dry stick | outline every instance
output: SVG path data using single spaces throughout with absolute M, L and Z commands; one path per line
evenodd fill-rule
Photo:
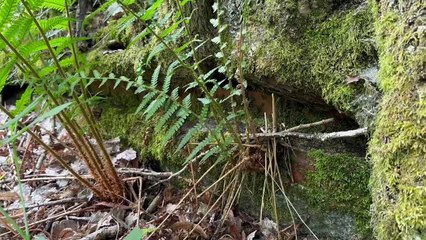
M 35 208 L 44 206 L 48 206 L 59 205 L 74 202 L 84 202 L 89 200 L 86 198 L 82 198 L 72 197 L 74 198 L 69 198 L 53 201 L 42 203 L 29 205 L 25 207 L 28 208 Z M 14 207 L 12 208 L 6 208 L 5 210 L 9 211 L 18 210 L 22 208 L 23 207 Z
M 347 138 L 361 136 L 365 136 L 368 132 L 367 126 L 363 128 L 361 128 L 353 130 L 343 131 L 328 133 L 316 133 L 312 134 L 296 132 L 288 132 L 284 131 L 273 133 L 260 133 L 254 134 L 257 136 L 256 137 L 268 139 L 269 138 L 281 138 L 292 137 L 324 141 L 339 138 Z M 253 138 L 253 135 L 249 137 Z
M 229 175 L 231 173 L 236 169 L 249 158 L 246 158 L 244 159 L 239 163 L 229 170 L 226 174 L 222 176 L 206 189 L 201 193 L 196 197 L 199 198 L 203 195 L 213 187 L 219 182 Z
M 260 213 L 260 222 L 263 222 L 263 214 L 264 202 L 266 190 L 268 176 L 267 173 L 267 167 L 268 163 L 267 158 L 267 153 L 265 150 L 264 159 L 264 182 L 262 191 L 262 195 Z M 268 127 L 267 119 L 267 115 L 265 111 L 264 115 L 265 131 L 267 131 Z
M 272 158 L 269 160 L 273 160 L 272 166 L 273 163 L 273 175 L 276 176 L 277 174 L 278 163 L 277 160 L 277 145 L 276 138 L 272 138 Z M 273 93 L 272 95 L 272 132 L 275 133 L 277 128 L 276 113 L 275 99 L 275 95 Z M 274 209 L 273 208 L 276 221 L 278 227 L 279 225 L 279 221 L 277 209 L 277 203 L 274 184 L 272 186 L 273 201 Z M 279 227 L 278 228 L 278 239 L 281 239 L 280 234 Z
M 236 180 L 237 179 L 233 179 L 228 185 L 222 192 L 217 199 L 207 211 L 204 215 L 200 220 L 199 223 L 200 223 L 206 219 L 208 215 L 219 202 L 223 197 L 225 194 L 233 184 Z M 192 229 L 185 238 L 184 240 L 185 240 L 192 234 L 195 229 L 195 227 L 192 228 Z
M 306 223 L 297 211 L 297 210 L 291 202 L 289 198 L 287 196 L 284 190 L 272 176 L 270 175 L 272 180 L 277 184 L 278 188 L 282 193 L 287 202 L 291 207 L 294 211 L 300 220 L 302 222 L 315 238 L 315 239 L 319 240 L 319 239 L 311 229 Z M 269 172 L 268 174 L 270 174 Z
M 195 185 L 199 184 L 204 178 L 206 176 L 211 172 L 210 171 L 215 168 L 217 164 L 215 162 L 198 180 Z M 193 189 L 192 187 L 181 199 L 176 205 L 176 206 L 175 210 L 179 208 L 180 206 L 191 193 Z M 170 212 L 159 225 L 156 229 L 160 229 L 170 217 L 174 211 Z M 156 231 L 155 229 L 147 238 L 148 239 L 150 239 Z M 215 182 L 214 184 L 216 184 Z
M 329 118 L 316 122 L 307 124 L 303 124 L 287 129 L 283 131 L 286 132 L 291 132 L 306 128 L 314 127 L 315 126 L 324 125 L 330 123 L 334 121 L 334 118 Z M 283 123 L 282 125 L 285 127 L 285 126 Z

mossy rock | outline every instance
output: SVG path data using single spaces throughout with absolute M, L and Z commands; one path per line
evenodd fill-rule
M 377 38 L 380 56 L 380 70 L 379 74 L 381 86 L 384 92 L 384 96 L 380 106 L 381 110 L 376 121 L 376 129 L 370 143 L 370 150 L 373 166 L 371 180 L 371 190 L 373 199 L 372 212 L 372 220 L 375 233 L 378 239 L 426 239 L 426 117 L 426 83 L 425 64 L 426 54 L 424 50 L 426 46 L 425 27 L 425 17 L 420 14 L 426 7 L 423 1 L 408 0 L 395 5 L 393 1 L 384 0 L 379 2 L 371 1 L 375 9 Z
M 375 47 L 374 36 L 373 18 L 369 7 L 361 1 L 353 1 L 349 3 L 345 1 L 285 1 L 271 0 L 260 3 L 253 3 L 249 10 L 246 26 L 247 30 L 245 41 L 247 52 L 247 64 L 245 76 L 251 83 L 294 100 L 312 105 L 324 105 L 328 104 L 353 117 L 360 106 L 355 101 L 358 96 L 369 94 L 362 84 L 349 85 L 345 79 L 361 74 L 363 70 L 377 64 L 377 56 Z M 231 5 L 234 1 L 228 1 L 227 5 Z M 225 10 L 230 10 L 225 6 Z

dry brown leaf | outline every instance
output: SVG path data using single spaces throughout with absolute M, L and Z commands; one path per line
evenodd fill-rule
M 11 202 L 19 200 L 20 198 L 18 194 L 19 193 L 13 192 L 0 192 L 0 200 L 3 201 L 13 201 Z

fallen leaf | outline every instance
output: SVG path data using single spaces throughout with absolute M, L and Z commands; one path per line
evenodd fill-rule
M 19 195 L 15 192 L 0 192 L 0 200 L 5 201 L 16 201 L 20 199 Z
M 355 84 L 361 81 L 363 81 L 363 79 L 358 76 L 347 76 L 346 81 L 346 83 L 351 84 Z

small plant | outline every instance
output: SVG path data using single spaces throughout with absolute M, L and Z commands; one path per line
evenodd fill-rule
M 1 105 L 0 110 L 6 113 L 10 119 L 2 128 L 17 124 L 21 129 L 9 138 L 2 140 L 2 144 L 11 143 L 25 131 L 50 154 L 60 162 L 62 166 L 66 169 L 84 185 L 93 191 L 96 196 L 102 199 L 117 202 L 121 200 L 123 195 L 123 187 L 117 173 L 112 164 L 111 159 L 104 145 L 89 104 L 91 97 L 86 89 L 88 83 L 80 77 L 84 60 L 83 56 L 79 54 L 76 44 L 82 38 L 75 38 L 69 8 L 74 1 L 62 0 L 5 0 L 0 5 L 0 50 L 3 51 L 0 73 L 0 91 L 12 76 L 29 85 L 28 91 L 37 92 L 37 97 L 32 101 L 19 107 L 17 111 L 11 112 Z M 67 131 L 82 160 L 85 162 L 95 181 L 94 184 L 80 177 L 51 147 L 45 144 L 31 129 L 47 117 L 57 117 Z M 30 111 L 39 111 L 41 115 L 29 124 L 24 124 L 22 120 Z M 47 18 L 46 12 L 56 12 L 56 17 Z M 94 138 L 97 146 L 90 142 L 88 135 Z M 81 124 L 81 117 L 85 125 Z

